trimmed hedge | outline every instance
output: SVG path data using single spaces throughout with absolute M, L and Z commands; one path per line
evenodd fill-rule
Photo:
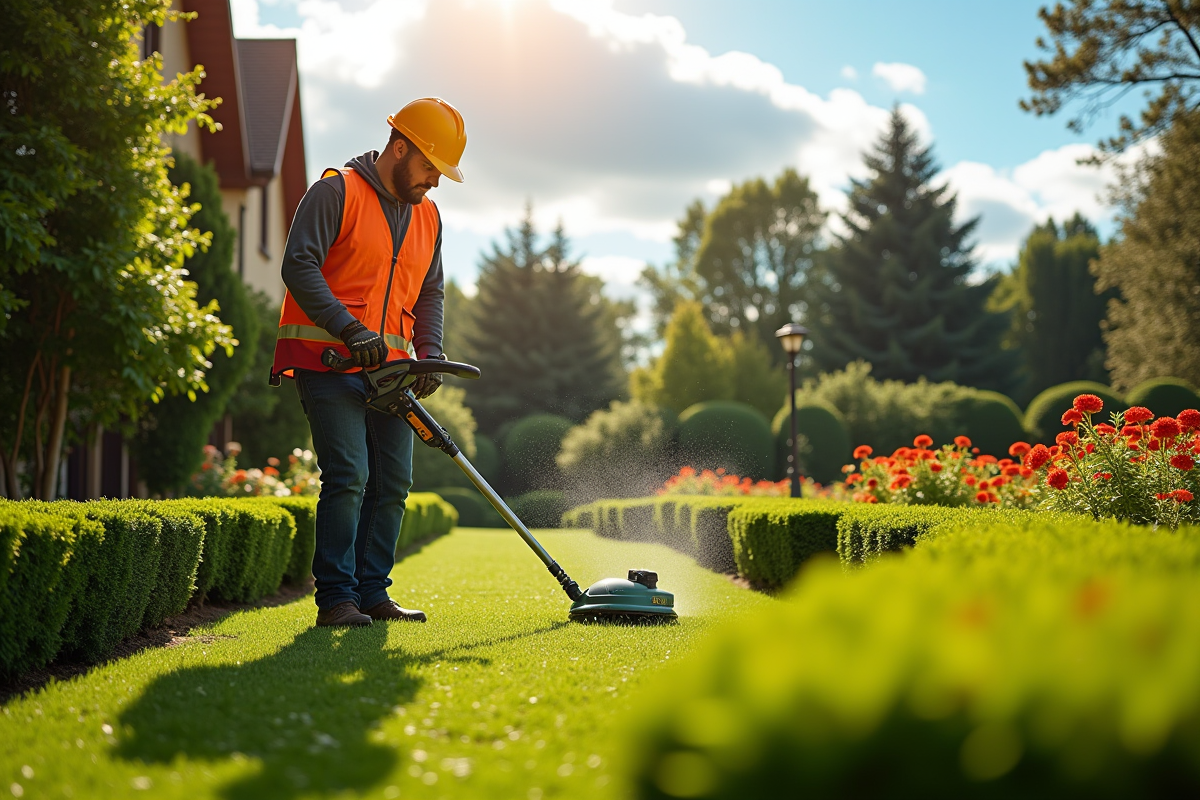
M 1187 382 L 1176 378 L 1159 378 L 1146 381 L 1132 388 L 1125 397 L 1129 406 L 1142 406 L 1148 408 L 1157 416 L 1177 416 L 1180 411 L 1187 409 L 1200 409 L 1200 399 L 1195 388 Z
M 0 677 L 6 678 L 43 666 L 59 656 L 93 662 L 106 658 L 122 640 L 181 611 L 193 600 L 208 597 L 245 602 L 276 592 L 284 579 L 301 581 L 310 573 L 315 536 L 315 498 L 210 498 L 162 501 L 22 502 L 0 501 Z M 399 547 L 452 528 L 458 516 L 453 507 L 432 493 L 411 493 Z
M 1172 532 L 1078 519 L 1066 524 L 1033 514 L 981 523 L 976 511 L 965 524 L 948 524 L 904 555 L 847 575 L 835 566 L 813 566 L 787 599 L 715 632 L 698 650 L 648 687 L 628 746 L 638 798 L 794 797 L 801 786 L 805 797 L 1172 798 L 1200 794 L 1200 529 Z
M 723 468 L 732 473 L 757 480 L 773 478 L 775 459 L 775 442 L 770 423 L 762 414 L 748 404 L 734 401 L 708 401 L 695 404 L 684 410 L 679 416 L 678 437 L 679 458 L 698 469 L 709 468 L 714 469 Z
M 832 553 L 837 549 L 839 520 L 855 504 L 823 501 L 771 498 L 763 502 L 741 505 L 731 510 L 728 516 L 727 526 L 737 573 L 753 584 L 769 588 L 781 587 L 792 579 L 807 560 L 821 553 Z
M 555 490 L 535 490 L 518 496 L 507 502 L 509 507 L 528 528 L 556 528 L 561 526 L 563 516 L 567 509 L 564 492 Z
M 797 435 L 801 442 L 807 442 L 807 451 L 802 447 L 798 448 L 802 473 L 823 484 L 836 483 L 842 476 L 841 468 L 852 461 L 852 445 L 849 432 L 843 415 L 830 405 L 818 403 L 807 403 L 796 408 Z M 777 446 L 777 472 L 780 477 L 786 477 L 787 459 L 789 454 L 790 420 L 791 409 L 788 403 L 776 415 L 772 424 Z
M 434 491 L 459 512 L 458 525 L 464 527 L 484 527 L 493 528 L 508 527 L 503 519 L 490 503 L 476 488 L 440 487 Z
M 1129 405 L 1110 387 L 1090 381 L 1076 381 L 1049 387 L 1036 396 L 1026 408 L 1024 418 L 1025 428 L 1032 441 L 1052 445 L 1057 434 L 1067 429 L 1061 423 L 1061 415 L 1070 408 L 1076 396 L 1086 393 L 1097 395 L 1104 403 L 1104 411 L 1097 417 L 1101 421 L 1107 421 L 1110 412 L 1125 410 Z

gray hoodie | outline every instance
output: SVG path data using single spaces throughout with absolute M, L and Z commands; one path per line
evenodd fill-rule
M 355 318 L 333 294 L 321 271 L 330 247 L 339 236 L 345 199 L 345 182 L 340 173 L 318 181 L 308 189 L 298 206 L 287 240 L 281 268 L 282 280 L 300 308 L 313 322 L 335 337 Z M 443 330 L 444 277 L 441 256 L 441 224 L 439 212 L 439 231 L 431 263 L 414 306 L 413 347 L 418 350 L 424 345 L 431 345 L 440 353 Z M 411 205 L 397 200 L 384 188 L 376 169 L 377 151 L 370 151 L 346 163 L 375 189 L 398 251 L 411 219 Z

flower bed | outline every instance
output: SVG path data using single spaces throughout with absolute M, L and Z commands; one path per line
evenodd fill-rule
M 288 458 L 288 467 L 281 473 L 279 459 L 270 457 L 266 467 L 245 469 L 238 467 L 237 459 L 242 447 L 236 442 L 229 442 L 225 454 L 211 444 L 204 447 L 204 459 L 198 471 L 191 477 L 187 489 L 187 495 L 199 497 L 224 497 L 318 495 L 320 488 L 319 473 L 315 456 L 311 450 L 296 448 Z

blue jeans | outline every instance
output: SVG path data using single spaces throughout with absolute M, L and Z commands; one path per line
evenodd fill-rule
M 347 374 L 296 369 L 296 386 L 310 426 L 322 482 L 316 515 L 316 547 L 313 565 L 318 609 L 326 610 L 348 600 L 364 610 L 388 599 L 387 593 L 407 497 L 412 484 L 413 431 L 404 420 L 367 408 L 365 380 L 361 373 Z

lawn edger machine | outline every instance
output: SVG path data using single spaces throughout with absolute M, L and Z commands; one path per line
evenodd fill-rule
M 634 623 L 667 622 L 677 620 L 673 594 L 657 588 L 657 573 L 648 570 L 630 569 L 627 579 L 604 578 L 582 591 L 468 460 L 450 436 L 417 400 L 409 388 L 420 374 L 440 373 L 468 379 L 479 379 L 481 371 L 469 364 L 437 359 L 387 361 L 377 368 L 364 370 L 367 386 L 367 405 L 374 410 L 404 419 L 421 441 L 428 446 L 442 451 L 453 460 L 482 494 L 534 552 L 558 582 L 572 602 L 569 612 L 570 619 L 582 622 L 612 621 Z M 332 370 L 344 372 L 355 367 L 353 360 L 331 347 L 322 354 L 322 362 Z

